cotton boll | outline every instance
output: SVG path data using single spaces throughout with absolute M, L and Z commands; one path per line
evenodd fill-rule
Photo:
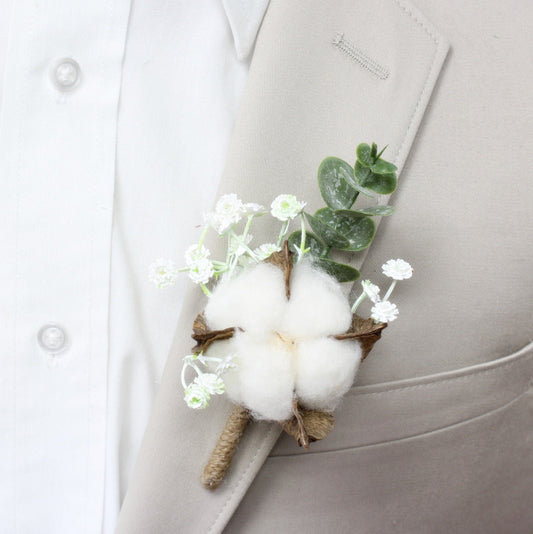
M 283 322 L 282 331 L 294 339 L 298 339 L 345 333 L 350 326 L 352 317 L 350 305 L 338 283 L 330 276 L 314 269 L 308 264 L 299 264 L 294 268 L 291 278 L 291 295 Z
M 296 368 L 295 387 L 297 395 L 302 405 L 307 408 L 331 411 L 335 408 L 341 398 L 351 387 L 362 356 L 362 351 L 358 341 L 342 340 L 337 340 L 330 338 L 301 341 L 296 347 Z
M 261 263 L 229 281 L 222 281 L 218 286 L 211 297 L 205 309 L 205 314 L 209 327 L 214 330 L 227 328 L 232 326 L 241 328 L 247 331 L 275 331 L 286 306 L 285 285 L 282 271 L 275 266 Z
M 273 334 L 267 343 L 263 337 L 259 339 L 253 335 L 246 332 L 240 332 L 234 337 L 239 363 L 238 373 L 240 384 L 241 403 L 253 412 L 254 417 L 258 419 L 275 420 L 284 420 L 291 417 L 294 383 L 292 367 L 293 361 L 290 346 L 282 342 L 278 337 Z

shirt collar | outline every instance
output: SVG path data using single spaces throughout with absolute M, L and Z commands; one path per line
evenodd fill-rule
M 269 3 L 269 0 L 223 0 L 223 4 L 232 32 L 237 56 L 240 61 L 248 58 L 256 39 L 259 28 Z

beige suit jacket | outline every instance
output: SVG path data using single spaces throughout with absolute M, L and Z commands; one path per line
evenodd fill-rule
M 337 411 L 335 431 L 305 453 L 275 425 L 260 423 L 248 429 L 226 481 L 214 494 L 201 487 L 198 477 L 231 408 L 220 401 L 201 414 L 185 407 L 179 382 L 181 358 L 190 351 L 190 324 L 204 303 L 193 287 L 184 308 L 147 433 L 119 521 L 118 534 L 149 533 L 398 533 L 530 534 L 533 530 L 533 451 L 531 379 L 533 375 L 533 262 L 532 97 L 533 93 L 531 26 L 533 6 L 529 0 L 475 2 L 416 0 L 417 7 L 404 0 L 271 0 L 261 27 L 220 191 L 238 193 L 244 200 L 269 204 L 278 193 L 293 193 L 309 202 L 310 212 L 321 205 L 316 186 L 316 170 L 323 157 L 334 155 L 353 162 L 355 145 L 363 141 L 389 145 L 386 154 L 401 170 L 398 190 L 391 199 L 397 213 L 380 224 L 374 244 L 356 260 L 365 277 L 378 278 L 382 262 L 400 256 L 414 264 L 415 276 L 394 294 L 402 312 L 362 366 L 355 385 Z

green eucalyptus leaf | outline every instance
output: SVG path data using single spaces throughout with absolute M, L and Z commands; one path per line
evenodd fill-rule
M 341 159 L 334 157 L 328 157 L 321 162 L 318 171 L 318 182 L 321 193 L 324 200 L 328 206 L 334 209 L 348 209 L 353 205 L 359 193 L 349 184 L 355 183 L 355 179 L 353 175 L 353 168 L 346 162 Z
M 390 194 L 396 189 L 397 183 L 397 179 L 395 174 L 376 174 L 371 172 L 364 182 L 364 187 L 379 194 Z
M 360 277 L 360 272 L 356 269 L 348 265 L 338 263 L 328 259 L 318 259 L 313 261 L 313 265 L 314 265 L 337 279 L 339 283 L 355 281 Z
M 372 206 L 367 208 L 363 208 L 356 210 L 336 210 L 335 214 L 348 217 L 357 218 L 363 216 L 387 216 L 391 215 L 395 211 L 393 206 L 384 206 Z
M 366 167 L 358 160 L 355 164 L 354 169 L 354 175 L 358 185 L 364 186 L 366 180 L 371 173 L 370 168 Z
M 374 162 L 377 158 L 377 153 L 378 149 L 376 143 L 372 143 L 371 152 L 371 157 Z
M 323 257 L 327 256 L 329 250 L 316 236 L 311 233 L 306 233 L 305 247 L 310 249 L 309 253 L 315 257 Z M 289 248 L 292 252 L 296 253 L 296 247 L 300 247 L 301 241 L 301 230 L 294 232 L 288 237 Z
M 332 244 L 328 242 L 329 245 L 347 251 L 357 251 L 362 250 L 369 246 L 374 236 L 375 230 L 375 224 L 368 216 L 348 217 L 337 214 L 329 208 L 322 208 L 315 213 L 314 220 L 319 221 L 339 235 L 343 237 L 348 241 L 347 245 Z
M 363 166 L 368 167 L 372 165 L 373 161 L 371 157 L 371 146 L 365 143 L 362 143 L 357 146 L 356 152 L 357 158 Z
M 328 223 L 327 219 L 316 218 L 317 213 L 314 217 L 305 212 L 305 216 L 311 227 L 321 240 L 328 246 L 343 249 L 350 246 L 350 241 L 333 227 Z M 328 208 L 322 208 L 325 210 L 333 211 Z
M 380 174 L 380 175 L 387 174 L 393 174 L 396 172 L 397 168 L 395 165 L 382 159 L 379 159 L 370 167 L 373 173 Z

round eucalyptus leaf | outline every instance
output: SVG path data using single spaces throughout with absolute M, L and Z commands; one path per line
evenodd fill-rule
M 321 193 L 324 200 L 328 206 L 334 209 L 349 209 L 354 203 L 358 193 L 349 183 L 355 183 L 353 167 L 341 159 L 334 157 L 328 157 L 323 160 L 318 169 L 318 182 Z
M 358 218 L 364 216 L 387 216 L 391 215 L 395 211 L 393 206 L 382 205 L 384 206 L 373 206 L 356 210 L 346 210 L 344 209 L 335 211 L 335 214 L 347 217 Z
M 367 167 L 365 167 L 359 160 L 355 162 L 354 170 L 354 174 L 356 181 L 359 185 L 364 186 L 367 178 L 371 173 L 371 170 Z
M 364 187 L 379 194 L 390 194 L 396 189 L 397 183 L 397 179 L 395 174 L 376 174 L 371 172 L 365 180 L 364 183 Z
M 372 164 L 371 149 L 370 144 L 362 143 L 357 146 L 356 152 L 357 158 L 363 166 L 368 167 Z
M 398 168 L 393 164 L 381 159 L 378 159 L 371 167 L 372 172 L 379 174 L 394 174 Z
M 360 277 L 360 272 L 356 269 L 348 265 L 338 263 L 328 259 L 318 259 L 313 261 L 313 265 L 324 271 L 337 279 L 339 283 L 355 281 Z
M 305 216 L 311 227 L 320 239 L 328 246 L 343 249 L 346 247 L 350 246 L 350 241 L 338 232 L 334 227 L 330 226 L 327 220 L 323 220 L 315 216 L 321 211 L 320 209 L 314 217 L 305 212 Z M 330 208 L 322 208 L 331 212 Z
M 309 253 L 315 257 L 325 257 L 328 253 L 328 249 L 314 234 L 310 233 L 306 233 L 305 247 L 310 249 Z M 296 247 L 300 247 L 301 241 L 301 230 L 292 233 L 288 238 L 289 248 L 292 252 L 296 253 Z
M 333 230 L 339 235 L 345 238 L 348 242 L 347 246 L 331 245 L 337 248 L 348 251 L 357 251 L 365 249 L 370 245 L 375 233 L 375 223 L 367 216 L 361 216 L 355 217 L 339 215 L 329 208 L 322 208 L 316 212 L 314 218 Z

